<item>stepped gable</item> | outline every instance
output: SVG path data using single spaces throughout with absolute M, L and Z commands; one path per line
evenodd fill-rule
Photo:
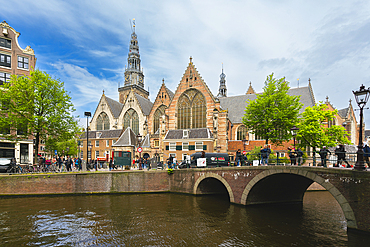
M 136 93 L 134 93 L 137 100 L 142 111 L 145 116 L 147 116 L 149 115 L 152 108 L 153 107 L 153 103 L 149 100 Z
M 123 133 L 117 141 L 112 146 L 112 147 L 127 146 L 136 146 L 137 142 L 136 136 L 135 134 L 130 127 L 127 127 Z
M 122 110 L 124 105 L 121 103 L 110 98 L 105 96 L 107 104 L 108 104 L 109 108 L 111 111 L 115 119 L 116 117 L 116 120 L 119 116 Z

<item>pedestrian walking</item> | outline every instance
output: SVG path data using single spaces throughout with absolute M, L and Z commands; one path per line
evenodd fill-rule
M 296 157 L 297 153 L 296 153 L 294 148 L 288 147 L 288 155 L 290 159 L 291 163 L 291 165 L 296 165 Z
M 339 167 L 340 164 L 341 166 L 342 161 L 346 163 L 348 165 L 345 167 L 350 168 L 351 168 L 350 164 L 346 161 L 345 157 L 346 153 L 345 148 L 343 144 L 339 144 L 335 150 L 335 155 L 337 155 L 337 164 L 334 166 Z
M 238 149 L 236 153 L 235 160 L 236 166 L 240 166 L 242 156 L 241 151 L 241 149 Z
M 69 155 L 68 157 L 67 155 L 66 165 L 67 171 L 72 171 L 72 160 Z
M 297 162 L 299 167 L 302 163 L 303 159 L 304 152 L 303 154 L 303 152 L 299 147 L 296 152 Z
M 268 145 L 267 146 L 266 144 L 264 148 L 260 150 L 261 158 L 261 165 L 265 165 L 267 166 L 268 164 L 269 154 L 270 156 L 271 150 Z
M 319 153 L 321 160 L 321 165 L 325 167 L 327 167 L 326 163 L 327 161 L 327 157 L 328 153 L 331 154 L 331 152 L 325 147 L 327 146 L 324 146 L 320 149 Z

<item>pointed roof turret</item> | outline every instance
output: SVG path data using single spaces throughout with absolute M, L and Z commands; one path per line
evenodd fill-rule
M 255 94 L 255 92 L 251 84 L 251 81 L 248 89 L 246 93 L 247 94 Z
M 222 65 L 222 73 L 220 75 L 220 81 L 219 92 L 217 96 L 217 98 L 223 97 L 227 97 L 227 92 L 226 83 L 226 79 L 225 81 L 226 76 L 223 71 L 223 63 Z

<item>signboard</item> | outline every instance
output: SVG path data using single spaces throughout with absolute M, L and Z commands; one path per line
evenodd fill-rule
M 197 167 L 205 167 L 206 165 L 206 158 L 198 158 L 197 161 Z
M 57 150 L 55 150 L 55 155 L 57 155 Z
M 137 150 L 137 152 L 141 153 L 143 150 L 141 147 L 138 147 Z
M 106 157 L 97 157 L 97 160 L 100 161 L 106 161 Z
M 253 160 L 253 166 L 258 166 L 259 164 L 259 160 Z

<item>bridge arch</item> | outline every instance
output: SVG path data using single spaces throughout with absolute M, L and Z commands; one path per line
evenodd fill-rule
M 225 187 L 228 193 L 230 200 L 230 202 L 234 202 L 234 195 L 232 190 L 230 186 L 226 180 L 224 178 L 217 174 L 213 173 L 205 173 L 197 179 L 194 185 L 193 190 L 193 194 L 197 194 L 197 191 L 199 186 L 202 181 L 206 179 L 211 178 L 215 179 L 222 183 Z
M 285 183 L 280 181 L 283 185 L 287 185 L 298 195 L 294 198 L 286 198 L 287 200 L 296 201 L 303 201 L 303 196 L 308 187 L 314 182 L 316 182 L 328 190 L 337 201 L 341 207 L 347 221 L 347 226 L 353 228 L 357 228 L 357 224 L 355 216 L 353 211 L 350 205 L 346 199 L 338 189 L 332 184 L 327 180 L 319 176 L 314 173 L 299 169 L 285 169 L 283 170 L 279 169 L 273 170 L 267 170 L 262 172 L 253 178 L 246 186 L 242 194 L 241 201 L 242 205 L 258 204 L 263 202 L 256 202 L 257 194 L 262 191 L 266 191 L 267 181 L 278 182 L 278 179 L 283 179 L 289 177 L 287 180 L 295 182 L 295 181 L 299 181 L 298 185 L 290 186 L 293 184 Z M 280 184 L 277 189 L 281 189 Z M 262 199 L 266 199 L 266 197 L 262 196 Z M 272 202 L 279 202 L 277 201 L 269 201 Z

